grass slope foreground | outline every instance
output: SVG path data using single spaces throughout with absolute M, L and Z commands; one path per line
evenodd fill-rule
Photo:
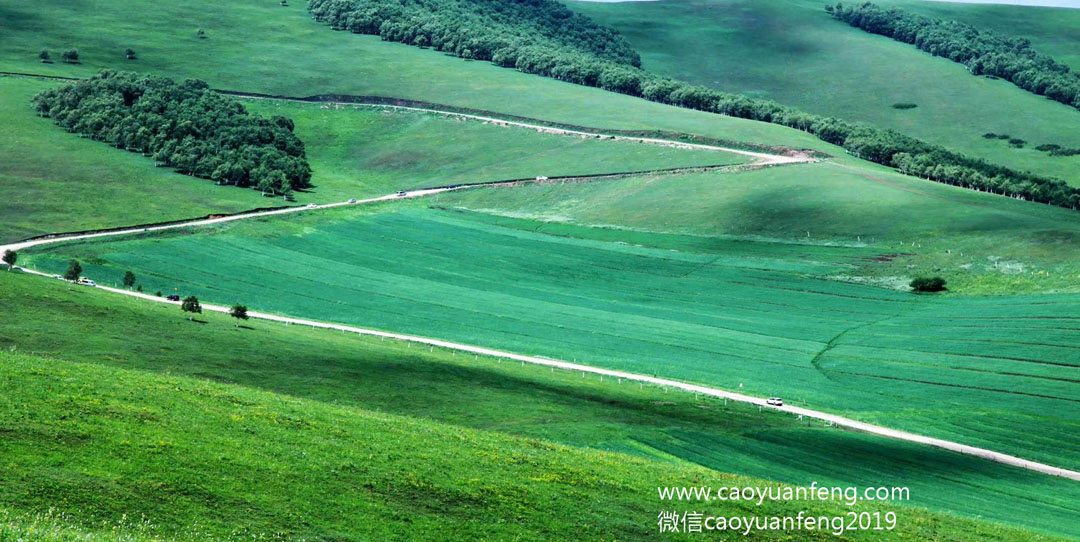
M 671 393 L 530 367 L 300 327 L 253 322 L 237 329 L 226 315 L 208 314 L 191 323 L 174 308 L 15 273 L 0 273 L 0 300 L 15 309 L 0 329 L 0 383 L 6 391 L 0 412 L 0 540 L 479 540 L 657 540 L 656 517 L 661 510 L 687 508 L 722 515 L 896 513 L 896 530 L 832 534 L 808 531 L 753 533 L 754 540 L 1056 540 L 1051 533 L 1067 534 L 1080 490 L 1071 483 L 968 457 L 802 423 L 789 416 Z M 910 484 L 915 506 L 802 502 L 663 503 L 657 499 L 656 486 L 695 485 L 773 487 L 777 478 L 801 484 Z M 999 489 L 990 506 L 978 494 L 988 482 Z M 89 312 L 98 317 L 93 325 L 76 326 Z M 749 471 L 765 479 L 724 474 Z M 728 539 L 741 539 L 733 533 L 709 533 Z

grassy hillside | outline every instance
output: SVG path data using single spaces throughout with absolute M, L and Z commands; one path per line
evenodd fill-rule
M 1080 25 L 1080 10 L 1076 9 L 985 4 L 946 2 L 929 2 L 925 0 L 880 0 L 879 5 L 894 6 L 933 17 L 954 20 L 1006 34 L 1028 38 L 1035 49 L 1051 56 L 1075 70 L 1080 70 L 1080 51 L 1076 49 L 1075 32 Z
M 535 367 L 418 348 L 395 342 L 253 321 L 238 330 L 226 315 L 206 314 L 189 323 L 174 306 L 161 306 L 84 288 L 68 289 L 60 282 L 0 272 L 0 297 L 11 316 L 0 325 L 0 347 L 49 356 L 27 379 L 36 383 L 64 374 L 63 386 L 78 376 L 84 383 L 80 397 L 93 398 L 98 410 L 83 409 L 123 421 L 122 412 L 148 414 L 174 428 L 185 423 L 163 415 L 162 384 L 153 374 L 173 375 L 181 395 L 208 387 L 188 376 L 225 383 L 202 400 L 219 404 L 213 397 L 224 390 L 242 412 L 224 430 L 235 432 L 235 423 L 261 437 L 252 397 L 285 398 L 302 409 L 333 405 L 341 411 L 380 412 L 385 419 L 413 419 L 466 432 L 478 430 L 581 447 L 636 456 L 632 467 L 683 460 L 719 470 L 800 484 L 894 485 L 911 487 L 911 504 L 1071 535 L 1078 490 L 1075 483 L 937 450 L 800 422 L 788 416 L 689 395 Z M 948 538 L 957 519 L 935 516 L 913 508 L 898 507 L 902 527 L 923 526 L 917 538 Z M 119 399 L 102 390 L 106 381 L 136 382 L 153 391 L 153 404 L 139 404 L 147 394 L 128 392 Z M 1026 535 L 981 523 L 963 523 L 964 532 L 989 538 Z M 65 466 L 30 462 L 33 452 L 19 463 L 50 474 L 36 485 L 56 483 Z M 114 480 L 108 486 L 113 492 L 136 482 L 107 466 L 93 471 Z M 34 499 L 0 491 L 0 506 L 31 507 Z M 152 451 L 160 457 L 188 448 L 187 437 L 166 439 L 174 446 Z M 60 390 L 56 399 L 33 398 L 27 405 L 62 403 L 72 409 L 82 406 L 78 399 L 64 401 Z M 219 522 L 243 523 L 228 512 L 235 500 L 220 501 Z M 637 496 L 599 492 L 598 500 L 637 502 Z M 290 439 L 290 461 L 309 448 Z M 127 452 L 143 454 L 139 440 L 128 437 Z M 219 485 L 202 485 L 199 495 L 218 495 Z M 93 511 L 98 520 L 118 519 L 119 513 Z M 99 365 L 90 371 L 60 359 Z M 187 488 L 188 481 L 171 479 L 171 489 Z M 308 442 L 320 429 L 310 427 L 301 433 Z M 641 502 L 657 507 L 656 499 L 642 492 Z M 701 479 L 715 481 L 724 475 L 706 471 Z M 98 441 L 82 439 L 82 449 L 95 448 Z M 39 424 L 43 445 L 50 446 L 44 426 Z M 202 434 L 206 431 L 177 430 L 174 435 Z M 634 475 L 626 481 L 636 488 L 642 476 Z M 48 518 L 28 518 L 26 522 L 49 524 Z M 567 465 L 577 460 L 576 452 L 567 452 Z M 205 468 L 218 473 L 216 457 Z M 199 453 L 184 464 L 205 460 Z M 668 469 L 685 472 L 680 462 Z M 403 457 L 396 463 L 411 468 Z M 141 439 L 146 428 L 133 432 Z M 166 474 L 153 469 L 147 476 Z
M 343 35 L 309 19 L 302 1 L 286 7 L 261 0 L 230 1 L 226 9 L 213 0 L 163 0 L 132 10 L 124 0 L 99 0 L 90 4 L 48 0 L 32 5 L 10 4 L 3 6 L 3 19 L 13 22 L 0 38 L 0 71 L 17 71 L 85 77 L 104 67 L 143 71 L 175 78 L 198 77 L 219 88 L 295 96 L 333 93 L 400 97 L 540 118 L 551 121 L 619 129 L 664 129 L 737 140 L 836 151 L 833 147 L 808 134 L 774 125 L 696 112 L 521 73 L 484 62 L 473 62 L 406 45 L 382 42 L 375 36 Z M 70 47 L 78 47 L 82 64 L 40 64 L 36 55 L 43 48 L 58 52 Z M 126 61 L 122 53 L 127 46 L 137 50 L 139 60 Z M 206 40 L 195 37 L 198 28 L 206 30 Z
M 844 270 L 840 274 L 887 285 L 904 284 L 913 276 L 939 274 L 947 278 L 953 291 L 963 294 L 1080 291 L 1080 264 L 1074 256 L 1080 244 L 1080 223 L 1073 212 L 921 181 L 881 168 L 851 168 L 832 162 L 726 174 L 651 176 L 607 182 L 531 186 L 513 190 L 472 191 L 443 196 L 442 204 L 496 215 L 582 225 L 596 225 L 659 234 L 683 234 L 708 237 L 741 236 L 783 242 L 863 244 L 881 253 L 903 253 L 902 257 L 860 262 L 858 269 Z
M 58 246 L 27 258 L 30 264 L 58 274 L 72 256 L 81 260 L 86 274 L 102 282 L 117 282 L 125 270 L 134 269 L 148 291 L 179 292 L 222 303 L 245 302 L 264 310 L 399 331 L 701 382 L 762 395 L 783 395 L 790 400 L 923 433 L 941 435 L 1065 466 L 1080 465 L 1080 449 L 1066 437 L 1078 414 L 1080 351 L 1071 341 L 1069 322 L 1080 316 L 1080 299 L 1074 295 L 1040 298 L 942 299 L 820 278 L 844 273 L 874 258 L 893 259 L 898 249 L 890 245 L 811 245 L 681 237 L 652 248 L 648 236 L 618 236 L 605 229 L 595 239 L 586 228 L 545 230 L 545 223 L 528 220 L 492 220 L 484 215 L 420 209 L 419 205 L 393 206 L 275 219 L 272 230 L 260 221 L 195 232 Z M 1055 444 L 1029 439 L 1031 427 L 1038 427 Z M 995 412 L 971 427 L 969 417 Z M 912 400 L 924 406 L 913 412 Z
M 351 197 L 384 195 L 399 189 L 544 176 L 623 172 L 690 166 L 733 164 L 749 161 L 745 156 L 720 152 L 678 149 L 655 145 L 536 133 L 532 129 L 489 125 L 481 121 L 448 118 L 442 115 L 359 106 L 341 106 L 308 104 L 271 100 L 251 100 L 244 103 L 251 111 L 266 115 L 283 115 L 295 120 L 297 133 L 305 142 L 317 185 L 312 196 L 316 201 L 342 201 Z
M 1057 143 L 1067 147 L 1080 147 L 1080 133 L 1073 128 L 1080 122 L 1080 110 L 1026 92 L 1005 81 L 972 76 L 962 65 L 924 53 L 912 46 L 846 26 L 827 15 L 818 0 L 677 0 L 661 2 L 634 2 L 624 3 L 572 2 L 570 7 L 622 32 L 641 54 L 645 69 L 723 90 L 768 98 L 812 112 L 896 129 L 917 138 L 1020 170 L 1027 170 L 1080 183 L 1080 157 L 1051 157 L 1033 147 L 1045 143 Z M 1013 149 L 1005 141 L 982 138 L 988 132 L 1010 135 L 1030 142 L 1024 149 Z M 895 103 L 914 103 L 915 109 L 895 109 Z
M 58 83 L 33 79 L 0 77 L 0 113 L 6 121 L 0 135 L 0 214 L 0 242 L 11 241 L 39 234 L 188 218 L 214 213 L 225 213 L 281 203 L 268 200 L 252 190 L 223 189 L 210 182 L 175 173 L 164 168 L 156 168 L 150 159 L 68 133 L 36 115 L 29 102 L 33 95 Z
M 659 169 L 684 166 L 742 163 L 746 158 L 734 154 L 669 148 L 661 146 L 541 134 L 522 128 L 503 128 L 431 114 L 358 107 L 332 107 L 266 100 L 249 100 L 244 103 L 251 111 L 268 115 L 281 114 L 295 119 L 297 133 L 305 142 L 314 172 L 314 189 L 296 194 L 298 202 L 332 202 L 385 194 L 399 189 L 514 178 Z M 0 211 L 5 217 L 0 226 L 0 241 L 16 240 L 38 234 L 165 221 L 288 204 L 280 199 L 263 198 L 256 190 L 217 186 L 212 182 L 156 168 L 151 159 L 70 134 L 35 114 L 29 102 L 33 95 L 58 83 L 32 78 L 0 77 L 1 110 L 12 120 L 0 138 L 0 160 L 6 165 L 0 173 Z

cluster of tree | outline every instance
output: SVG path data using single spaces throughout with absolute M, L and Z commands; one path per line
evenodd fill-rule
M 1067 148 L 1057 144 L 1043 144 L 1036 147 L 1037 150 L 1047 152 L 1052 156 L 1069 156 L 1080 155 L 1080 149 L 1076 148 Z
M 826 8 L 834 17 L 855 27 L 913 45 L 926 52 L 964 64 L 972 74 L 994 76 L 1005 79 L 1024 89 L 1080 109 L 1080 78 L 1066 66 L 1032 49 L 1029 40 L 1005 36 L 958 22 L 935 19 L 911 13 L 895 8 L 885 9 L 868 2 L 853 6 L 845 6 L 841 3 Z
M 910 286 L 913 291 L 920 292 L 940 292 L 946 290 L 946 280 L 940 277 L 920 277 L 912 280 Z
M 173 167 L 183 173 L 214 180 L 218 183 L 260 189 L 265 194 L 289 195 L 294 190 L 310 186 L 311 173 L 302 141 L 293 133 L 294 123 L 288 118 L 277 116 L 268 119 L 250 114 L 234 99 L 214 92 L 202 81 L 188 79 L 180 84 L 168 79 L 125 72 L 103 71 L 90 79 L 40 93 L 34 99 L 35 109 L 67 130 L 153 157 L 159 164 Z
M 895 132 L 808 113 L 772 102 L 723 92 L 650 73 L 639 68 L 636 54 L 620 53 L 617 57 L 631 62 L 615 60 L 587 49 L 553 48 L 538 40 L 489 56 L 492 62 L 526 72 L 682 107 L 782 125 L 808 132 L 827 142 L 841 146 L 857 156 L 935 181 L 1072 208 L 1080 207 L 1080 192 L 1061 181 L 1013 171 L 934 146 Z M 536 0 L 529 3 L 506 0 L 496 0 L 479 3 L 475 0 L 449 0 L 445 12 L 424 12 L 427 7 L 444 6 L 436 0 L 427 0 L 398 8 L 398 0 L 311 0 L 309 6 L 315 19 L 326 21 L 335 27 L 361 33 L 380 34 L 385 38 L 417 44 L 416 40 L 398 39 L 405 30 L 425 36 L 424 44 L 442 43 L 443 50 L 465 57 L 486 58 L 475 54 L 475 50 L 494 51 L 488 48 L 472 49 L 487 41 L 472 41 L 472 27 L 457 34 L 443 32 L 460 22 L 470 21 L 489 13 L 519 14 L 529 6 L 545 6 L 553 0 Z M 507 30 L 517 36 L 527 36 L 529 30 L 538 27 L 537 17 L 522 17 L 522 30 Z M 599 28 L 593 23 L 580 22 L 573 25 L 583 28 Z M 513 26 L 520 22 L 510 19 L 498 19 L 501 24 Z M 541 10 L 559 13 L 561 7 Z M 363 21 L 382 21 L 375 25 Z M 580 16 L 565 16 L 569 21 Z M 600 35 L 614 35 L 612 30 Z M 569 31 L 567 36 L 579 35 Z
M 540 63 L 551 69 L 573 65 L 578 61 L 593 57 L 620 64 L 640 67 L 640 57 L 617 31 L 597 24 L 587 17 L 571 12 L 565 5 L 553 0 L 310 0 L 308 8 L 315 19 L 330 24 L 333 28 L 358 33 L 379 35 L 385 40 L 432 48 L 462 57 L 490 61 L 508 67 Z

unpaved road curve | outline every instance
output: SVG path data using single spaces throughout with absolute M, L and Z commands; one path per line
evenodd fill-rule
M 605 376 L 619 380 L 647 383 L 703 395 L 757 405 L 828 422 L 833 425 L 866 433 L 935 447 L 1041 473 L 1080 481 L 1080 472 L 1057 467 L 986 449 L 888 428 L 814 410 L 792 406 L 773 407 L 767 404 L 766 399 L 690 383 L 620 371 L 605 369 L 542 357 L 526 355 L 423 337 L 259 312 L 249 310 L 248 317 L 291 325 L 301 325 L 310 327 L 406 341 L 448 349 L 578 372 Z M 138 292 L 98 285 L 102 290 L 161 303 L 179 304 L 181 303 Z M 229 307 L 202 303 L 202 309 L 227 314 Z M 23 268 L 23 272 L 44 276 L 50 275 L 34 270 Z M 45 243 L 67 240 L 72 238 L 44 239 Z M 388 196 L 368 201 L 375 201 L 393 198 Z
M 706 144 L 679 142 L 665 139 L 629 136 L 609 135 L 598 131 L 574 130 L 480 115 L 438 109 L 367 102 L 345 102 L 323 101 L 317 102 L 293 98 L 257 96 L 240 92 L 229 92 L 230 96 L 246 99 L 262 100 L 292 101 L 297 103 L 330 105 L 345 107 L 350 106 L 369 107 L 440 114 L 448 117 L 475 120 L 500 126 L 510 126 L 529 129 L 548 134 L 587 137 L 597 137 L 612 141 L 623 141 L 668 146 L 679 149 L 719 151 L 751 157 L 761 165 L 772 165 L 811 162 L 819 161 L 802 152 L 791 155 L 772 154 Z

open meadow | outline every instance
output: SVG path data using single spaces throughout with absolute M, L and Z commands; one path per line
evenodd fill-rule
M 72 257 L 81 260 L 85 274 L 103 283 L 117 283 L 126 270 L 134 270 L 145 291 L 193 295 L 218 304 L 247 303 L 261 310 L 415 334 L 707 384 L 762 396 L 780 395 L 797 404 L 829 410 L 915 432 L 950 438 L 1066 467 L 1080 465 L 1080 451 L 1072 437 L 1080 407 L 1080 349 L 1072 340 L 1072 322 L 1080 316 L 1080 296 L 1059 294 L 1051 302 L 1041 297 L 941 298 L 828 279 L 877 258 L 892 258 L 892 247 L 687 239 L 649 247 L 649 238 L 603 231 L 593 239 L 589 229 L 545 231 L 543 222 L 391 203 L 360 210 L 344 210 L 262 219 L 199 230 L 106 241 L 72 242 L 32 251 L 26 260 L 36 268 L 60 274 Z M 1032 431 L 1054 443 L 1029 438 Z
M 1034 147 L 1051 142 L 1072 148 L 1080 147 L 1080 110 L 1029 93 L 1006 81 L 972 76 L 963 65 L 922 52 L 915 47 L 856 29 L 831 18 L 819 0 L 666 0 L 662 2 L 571 2 L 570 7 L 622 32 L 642 55 L 646 69 L 717 89 L 770 99 L 808 111 L 888 128 L 1008 167 L 1054 176 L 1080 186 L 1080 156 L 1052 157 Z M 1006 141 L 982 137 L 986 133 L 1005 134 L 1028 141 L 1024 148 L 1012 148 Z M 1044 11 L 1042 21 L 1054 29 L 1053 13 Z M 1058 39 L 1071 39 L 1067 30 L 1058 26 Z M 897 103 L 918 105 L 910 109 L 893 108 Z M 1011 36 L 1016 30 L 1002 30 Z
M 188 321 L 175 306 L 164 306 L 14 273 L 0 273 L 0 300 L 11 308 L 11 323 L 0 329 L 0 347 L 43 358 L 6 357 L 1 379 L 18 378 L 35 386 L 51 383 L 53 400 L 27 397 L 27 402 L 49 404 L 47 413 L 76 413 L 85 421 L 54 428 L 35 417 L 0 418 L 13 432 L 7 448 L 25 454 L 20 472 L 7 472 L 26 484 L 23 492 L 0 484 L 0 508 L 31 509 L 44 497 L 79 483 L 95 488 L 107 481 L 114 500 L 107 506 L 93 502 L 96 488 L 71 493 L 78 523 L 117 520 L 120 511 L 140 510 L 166 531 L 185 529 L 185 519 L 202 516 L 202 505 L 186 495 L 198 484 L 199 495 L 221 504 L 215 520 L 199 524 L 210 533 L 225 528 L 256 532 L 269 528 L 268 519 L 238 513 L 256 495 L 239 487 L 241 483 L 262 484 L 261 453 L 244 454 L 245 475 L 216 458 L 233 439 L 253 438 L 244 448 L 263 449 L 272 434 L 287 461 L 314 455 L 312 434 L 321 435 L 315 442 L 363 435 L 334 433 L 315 422 L 329 409 L 351 418 L 377 412 L 380 417 L 424 426 L 429 454 L 467 442 L 512 443 L 524 437 L 548 447 L 562 445 L 560 464 L 520 463 L 513 476 L 525 476 L 523 469 L 557 472 L 588 457 L 604 457 L 629 469 L 649 464 L 668 471 L 675 480 L 729 481 L 731 473 L 794 484 L 909 486 L 911 501 L 894 507 L 904 534 L 921 524 L 946 541 L 956 532 L 980 532 L 992 540 L 1023 539 L 1030 535 L 987 523 L 986 519 L 1049 533 L 1074 536 L 1070 521 L 1080 500 L 1076 483 L 934 449 L 851 433 L 748 406 L 570 373 L 368 338 L 254 321 L 236 327 L 228 316 L 209 313 Z M 379 454 L 379 461 L 357 461 L 360 471 L 334 469 L 347 485 L 354 476 L 370 476 L 387 466 L 422 475 L 412 457 Z M 625 491 L 605 491 L 588 497 L 605 507 L 657 505 L 654 495 L 634 484 Z M 84 459 L 76 464 L 54 464 L 44 459 L 52 450 L 52 431 L 78 441 Z M 164 468 L 178 461 L 193 473 L 228 468 L 221 483 L 207 484 Z M 205 419 L 215 420 L 196 442 L 169 436 L 193 430 L 184 419 Z M 440 478 L 441 502 L 453 503 L 469 486 Z M 396 491 L 433 491 L 432 486 L 409 488 L 409 477 L 385 473 L 383 481 Z M 315 458 L 289 470 L 283 487 L 304 492 L 300 473 Z M 168 492 L 133 503 L 148 480 L 160 480 Z M 476 464 L 450 471 L 453 480 L 488 477 Z M 114 453 L 129 453 L 144 470 L 118 469 Z M 131 425 L 146 419 L 168 422 L 170 430 L 159 434 L 149 427 Z M 328 515 L 307 509 L 313 528 L 325 528 Z M 347 506 L 356 509 L 382 494 L 357 495 Z M 158 510 L 166 505 L 185 511 L 166 522 Z M 129 433 L 120 451 L 109 451 L 119 434 Z M 442 435 L 450 429 L 473 436 L 469 441 Z M 285 503 L 263 499 L 262 509 L 273 510 Z M 375 436 L 379 449 L 392 450 L 389 439 Z M 65 390 L 76 380 L 82 382 L 79 394 Z M 356 533 L 361 525 L 340 526 L 343 533 Z M 953 515 L 984 518 L 978 523 L 962 521 Z M 344 510 L 343 504 L 325 503 L 328 510 Z M 75 474 L 93 464 L 93 474 Z M 507 478 L 496 483 L 520 488 Z

